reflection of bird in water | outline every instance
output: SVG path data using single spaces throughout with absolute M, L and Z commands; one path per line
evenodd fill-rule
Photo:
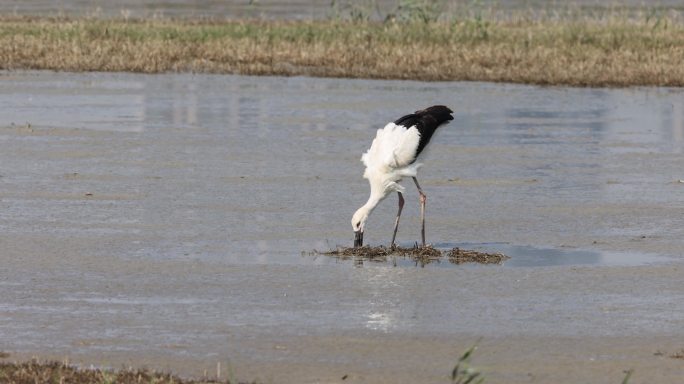
M 397 183 L 404 177 L 412 177 L 420 195 L 421 211 L 421 229 L 422 245 L 425 246 L 425 207 L 426 197 L 416 179 L 417 172 L 422 164 L 414 162 L 428 143 L 436 129 L 441 125 L 453 119 L 452 111 L 444 106 L 433 106 L 404 116 L 378 130 L 369 150 L 360 158 L 366 167 L 363 177 L 369 180 L 370 188 L 370 196 L 367 202 L 354 213 L 351 223 L 355 234 L 354 247 L 363 246 L 363 236 L 365 225 L 369 215 L 379 202 L 393 192 L 397 192 L 399 200 L 399 206 L 391 244 L 394 245 L 400 217 L 404 203 L 403 194 L 405 188 Z

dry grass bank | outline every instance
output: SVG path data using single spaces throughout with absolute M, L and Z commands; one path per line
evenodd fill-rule
M 32 361 L 19 363 L 0 362 L 0 383 L 13 384 L 134 384 L 231 384 L 231 380 L 199 379 L 183 379 L 171 374 L 155 372 L 144 370 L 123 370 L 81 369 L 59 362 L 41 362 Z
M 37 18 L 0 18 L 0 69 L 47 69 L 65 71 L 122 71 L 147 72 L 186 71 L 259 75 L 302 75 L 336 77 L 435 80 L 464 80 L 585 86 L 626 86 L 639 85 L 684 86 L 684 23 L 673 18 L 641 19 L 609 17 L 599 18 L 516 20 L 489 20 L 474 18 L 450 21 L 412 22 L 359 22 L 331 21 L 309 22 L 212 22 L 163 20 L 143 21 L 80 19 L 76 20 Z

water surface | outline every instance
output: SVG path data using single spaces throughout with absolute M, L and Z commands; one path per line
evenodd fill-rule
M 146 18 L 154 17 L 193 18 L 248 18 L 302 20 L 313 20 L 348 16 L 352 9 L 367 14 L 369 18 L 381 20 L 387 15 L 396 12 L 399 2 L 392 0 L 379 0 L 360 2 L 297 0 L 282 1 L 276 0 L 207 0 L 203 1 L 179 0 L 117 0 L 113 1 L 93 0 L 33 0 L 29 1 L 15 0 L 5 0 L 0 5 L 0 13 L 9 14 L 53 16 L 57 15 L 119 18 L 123 17 Z M 564 2 L 537 0 L 484 0 L 471 3 L 471 9 L 487 12 L 492 9 L 507 12 L 512 10 L 525 11 L 541 10 L 550 13 L 583 10 L 587 12 L 604 12 L 611 9 L 626 10 L 644 9 L 645 2 L 636 0 L 627 0 L 608 2 L 599 2 L 592 0 L 575 0 Z M 678 12 L 682 11 L 681 2 L 674 0 L 659 0 L 646 4 L 650 7 L 642 13 L 663 8 Z M 462 11 L 464 4 L 446 2 L 445 10 L 448 15 Z
M 188 361 L 195 367 L 225 359 L 239 362 L 245 374 L 300 364 L 365 367 L 405 362 L 387 347 L 361 362 L 355 354 L 362 339 L 386 345 L 387 337 L 402 337 L 410 349 L 455 338 L 646 336 L 680 335 L 683 293 L 676 269 L 681 258 L 684 205 L 684 92 L 675 88 L 583 89 L 484 84 L 173 74 L 150 75 L 101 73 L 3 72 L 0 76 L 0 317 L 0 344 L 12 353 L 70 355 L 109 361 Z M 453 107 L 455 119 L 434 136 L 419 177 L 427 196 L 427 241 L 445 248 L 457 245 L 507 253 L 513 257 L 501 266 L 484 267 L 435 265 L 424 268 L 390 263 L 359 268 L 352 263 L 301 254 L 352 243 L 351 215 L 368 197 L 359 157 L 368 147 L 376 129 L 402 115 L 435 103 Z M 396 211 L 396 196 L 390 196 L 371 216 L 364 239 L 370 244 L 388 244 Z M 398 240 L 408 246 L 420 238 L 418 195 L 409 183 Z M 450 356 L 424 356 L 425 366 Z M 403 364 L 395 371 L 415 379 Z

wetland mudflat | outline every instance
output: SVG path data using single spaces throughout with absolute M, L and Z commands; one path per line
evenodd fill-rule
M 472 364 L 482 366 L 489 382 L 619 382 L 624 369 L 635 368 L 634 381 L 676 382 L 684 370 L 679 360 L 653 355 L 658 350 L 670 353 L 681 350 L 684 288 L 681 283 L 683 194 L 684 92 L 676 89 L 641 88 L 617 90 L 550 88 L 472 83 L 451 83 L 199 75 L 76 74 L 43 72 L 4 72 L 0 74 L 0 245 L 0 344 L 15 357 L 39 355 L 103 365 L 137 364 L 200 376 L 220 361 L 232 365 L 239 379 L 285 382 L 339 381 L 346 373 L 352 382 L 445 382 L 456 358 L 479 337 L 484 337 Z M 410 109 L 440 103 L 453 107 L 455 120 L 435 135 L 420 182 L 428 197 L 427 242 L 449 248 L 460 244 L 513 257 L 502 266 L 427 268 L 386 264 L 355 267 L 352 262 L 302 256 L 300 251 L 350 245 L 353 239 L 349 218 L 368 193 L 359 159 L 378 125 Z M 374 212 L 364 238 L 370 245 L 388 244 L 397 202 L 388 197 Z M 419 239 L 418 197 L 409 190 L 397 239 L 405 247 Z

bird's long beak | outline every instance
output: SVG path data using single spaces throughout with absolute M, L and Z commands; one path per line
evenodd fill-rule
M 359 230 L 360 231 L 355 231 L 355 235 L 354 246 L 355 248 L 364 246 L 363 245 L 363 231 Z

